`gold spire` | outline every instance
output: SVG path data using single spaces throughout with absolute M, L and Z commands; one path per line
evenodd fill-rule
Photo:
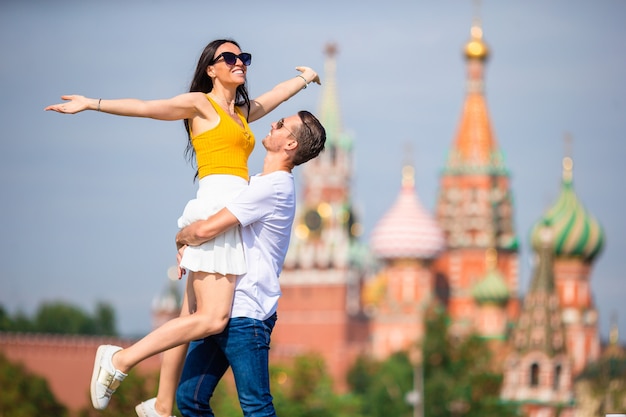
M 570 134 L 566 132 L 564 142 L 565 140 L 565 156 L 562 163 L 563 168 L 563 172 L 562 176 L 565 183 L 571 183 L 573 176 L 573 160 L 571 156 L 572 139 Z
M 414 168 L 410 165 L 405 165 L 402 170 L 402 184 L 403 188 L 413 188 L 414 186 Z
M 609 337 L 610 345 L 618 345 L 619 341 L 619 330 L 617 324 L 617 316 L 613 312 L 611 319 L 611 326 L 610 333 Z
M 475 0 L 475 17 L 470 31 L 471 37 L 470 41 L 465 45 L 464 51 L 466 58 L 470 59 L 487 60 L 489 53 L 489 49 L 483 39 L 483 33 L 480 18 L 479 19 L 480 0 Z
M 402 188 L 409 188 L 413 189 L 415 184 L 415 171 L 412 162 L 412 147 L 410 143 L 405 143 L 404 159 L 405 159 L 402 170 Z

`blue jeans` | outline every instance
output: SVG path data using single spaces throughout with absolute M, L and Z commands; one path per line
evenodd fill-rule
M 217 384 L 231 365 L 239 398 L 244 417 L 276 417 L 270 391 L 269 372 L 269 357 L 270 337 L 277 318 L 275 314 L 264 321 L 243 317 L 231 318 L 228 325 L 222 333 L 210 336 L 204 339 L 191 342 L 177 391 L 177 405 L 184 417 L 194 417 L 215 416 L 209 404 Z

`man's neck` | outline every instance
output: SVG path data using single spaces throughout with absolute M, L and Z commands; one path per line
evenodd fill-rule
M 266 175 L 278 171 L 283 171 L 291 173 L 293 168 L 293 166 L 287 159 L 282 156 L 267 153 L 265 157 L 263 166 L 262 175 Z

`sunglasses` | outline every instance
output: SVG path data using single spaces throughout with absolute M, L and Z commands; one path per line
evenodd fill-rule
M 292 136 L 297 139 L 297 136 L 287 128 L 285 127 L 284 122 L 284 118 L 282 118 L 276 122 L 276 129 L 280 129 L 284 127 Z
M 223 52 L 213 59 L 212 63 L 216 63 L 222 57 L 227 65 L 235 65 L 238 58 L 246 66 L 250 66 L 252 57 L 250 53 L 242 53 L 238 55 L 234 53 L 230 52 Z

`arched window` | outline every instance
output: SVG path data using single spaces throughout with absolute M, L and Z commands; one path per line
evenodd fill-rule
M 553 388 L 554 390 L 558 390 L 559 389 L 561 376 L 562 368 L 560 364 L 555 367 L 554 373 Z
M 531 387 L 535 387 L 539 385 L 539 366 L 536 362 L 531 365 L 530 372 L 530 385 Z

